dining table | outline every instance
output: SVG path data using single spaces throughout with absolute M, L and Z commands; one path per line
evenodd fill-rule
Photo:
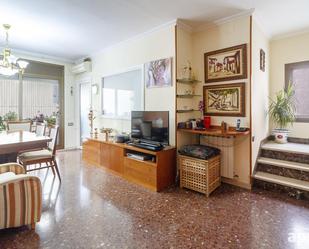
M 0 134 L 0 163 L 12 162 L 16 162 L 18 153 L 23 151 L 34 150 L 38 149 L 47 148 L 48 144 L 52 139 L 47 136 L 38 136 L 36 133 L 27 131 L 2 131 Z

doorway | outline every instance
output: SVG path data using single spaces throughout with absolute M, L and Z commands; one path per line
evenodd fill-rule
M 80 145 L 89 137 L 90 133 L 90 129 L 88 117 L 88 114 L 90 110 L 91 106 L 91 83 L 82 83 L 81 82 L 79 91 L 80 93 Z

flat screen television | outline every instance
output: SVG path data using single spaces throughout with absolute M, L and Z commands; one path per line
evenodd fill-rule
M 169 145 L 169 111 L 131 111 L 131 138 L 136 139 L 147 142 L 147 141 L 152 142 L 158 142 L 164 145 Z

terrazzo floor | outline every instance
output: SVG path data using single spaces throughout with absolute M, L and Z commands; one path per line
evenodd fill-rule
M 218 189 L 207 199 L 202 195 L 194 192 L 173 187 L 160 193 L 151 192 L 128 182 L 101 169 L 81 162 L 81 151 L 58 152 L 58 160 L 62 177 L 62 184 L 60 185 L 58 179 L 54 178 L 51 171 L 43 170 L 34 173 L 41 177 L 43 188 L 43 212 L 41 220 L 37 225 L 35 231 L 25 227 L 0 231 L 0 248 L 18 248 L 22 249 L 49 248 L 118 248 L 226 248 L 281 248 L 309 248 L 309 203 L 305 201 L 294 200 L 278 194 L 259 190 L 249 191 L 227 185 L 223 185 Z

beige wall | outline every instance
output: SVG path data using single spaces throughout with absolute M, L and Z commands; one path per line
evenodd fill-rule
M 252 136 L 254 136 L 254 140 L 252 143 L 252 165 L 255 165 L 259 150 L 261 142 L 264 139 L 268 136 L 269 129 L 268 114 L 267 114 L 269 102 L 269 39 L 264 33 L 259 25 L 256 21 L 253 14 L 252 29 L 252 87 L 251 91 L 252 105 Z M 260 49 L 264 50 L 266 56 L 265 61 L 265 72 L 260 70 Z M 254 168 L 252 166 L 252 171 Z
M 289 37 L 271 41 L 270 46 L 270 93 L 271 97 L 275 97 L 275 93 L 283 89 L 285 82 L 285 78 L 284 65 L 288 63 L 298 62 L 303 61 L 309 61 L 309 51 L 308 47 L 309 43 L 309 33 L 305 33 Z M 305 138 L 309 138 L 309 123 L 294 123 L 293 127 L 291 127 L 291 132 L 290 136 L 293 137 Z M 270 128 L 275 128 L 271 123 Z
M 171 87 L 145 89 L 145 110 L 159 111 L 167 110 L 170 114 L 170 142 L 173 146 L 175 143 L 175 62 L 175 28 L 174 24 L 169 26 L 145 35 L 141 37 L 123 42 L 92 56 L 92 83 L 101 86 L 101 81 L 102 77 L 130 70 L 130 69 L 138 67 L 143 67 L 143 64 L 153 60 L 171 57 L 173 58 L 173 86 Z M 119 132 L 130 130 L 130 121 L 106 119 L 100 116 L 101 110 L 101 88 L 100 90 L 100 94 L 92 96 L 93 103 L 93 107 L 96 113 L 97 117 L 95 121 L 94 126 L 99 128 L 104 127 L 111 127 L 115 129 Z
M 205 81 L 204 78 L 204 53 L 215 50 L 242 44 L 247 43 L 248 61 L 249 62 L 250 40 L 250 18 L 248 17 L 242 17 L 203 31 L 191 34 L 184 30 L 180 29 L 178 33 L 178 47 L 177 56 L 179 56 L 178 61 L 178 70 L 186 60 L 186 57 L 192 58 L 192 64 L 194 73 L 197 79 L 202 81 L 203 83 L 197 84 L 196 93 L 202 95 L 202 88 Z M 235 139 L 234 155 L 234 179 L 232 179 L 232 183 L 248 187 L 250 183 L 250 136 L 240 138 Z M 246 116 L 242 118 L 242 126 L 250 127 L 250 102 L 249 98 L 250 92 L 249 80 L 247 79 L 234 81 L 224 82 L 220 84 L 242 82 L 246 82 Z M 212 125 L 220 125 L 222 121 L 228 122 L 230 126 L 235 126 L 237 117 L 222 117 L 212 116 Z M 194 102 L 194 108 L 197 108 L 198 101 L 202 99 L 202 97 Z M 201 114 L 197 113 L 195 117 L 200 117 Z M 248 62 L 248 74 L 249 76 L 249 64 Z
M 188 61 L 192 64 L 193 62 L 193 40 L 192 33 L 184 28 L 180 25 L 177 25 L 177 78 L 182 78 L 183 76 L 182 68 L 187 65 Z M 192 107 L 196 107 L 200 98 L 177 98 L 177 102 L 176 109 L 184 109 L 184 106 Z M 177 132 L 177 146 L 180 147 L 183 145 L 194 143 L 194 137 L 190 134 L 181 132 Z M 177 113 L 177 122 L 184 122 L 192 118 L 200 118 L 201 114 L 193 112 L 187 113 Z M 192 90 L 192 87 L 189 85 L 177 83 L 177 94 L 184 94 L 186 90 Z
M 202 32 L 194 33 L 193 36 L 193 51 L 194 57 L 193 66 L 198 79 L 200 79 L 205 83 L 204 74 L 204 53 L 237 45 L 243 44 L 247 44 L 247 51 L 248 61 L 249 63 L 250 39 L 250 16 L 245 17 L 241 17 Z M 249 186 L 250 182 L 250 137 L 248 137 L 235 139 L 234 154 L 234 183 L 244 186 Z M 241 118 L 242 126 L 250 127 L 250 87 L 248 77 L 247 79 L 241 80 L 222 82 L 219 84 L 242 82 L 246 82 L 246 116 Z M 224 117 L 212 116 L 212 125 L 220 125 L 222 121 L 226 121 L 230 126 L 234 126 L 238 117 Z M 200 87 L 200 92 L 202 95 L 202 84 Z M 248 62 L 248 75 L 250 70 Z

